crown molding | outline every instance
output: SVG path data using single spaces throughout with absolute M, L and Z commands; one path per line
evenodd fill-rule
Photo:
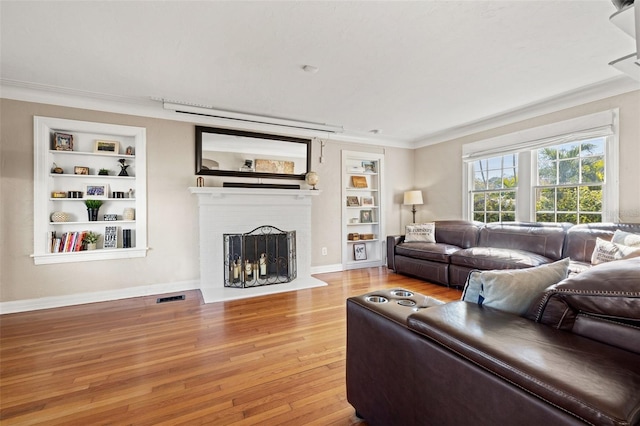
M 348 132 L 339 134 L 312 130 L 280 127 L 269 124 L 245 122 L 201 115 L 184 114 L 164 109 L 162 100 L 157 98 L 133 97 L 121 96 L 64 88 L 5 79 L 0 79 L 0 98 L 83 109 L 185 122 L 202 125 L 214 126 L 269 133 L 278 133 L 292 136 L 317 138 L 333 141 L 348 143 L 355 143 L 374 146 L 413 149 L 412 142 L 372 136 L 355 132 Z
M 623 75 L 605 80 L 574 90 L 511 110 L 475 121 L 467 123 L 425 136 L 413 144 L 413 148 L 419 148 L 444 142 L 495 128 L 585 104 L 591 102 L 634 91 L 640 90 L 640 83 L 627 76 Z

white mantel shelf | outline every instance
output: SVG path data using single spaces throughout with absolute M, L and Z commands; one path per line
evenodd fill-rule
M 200 287 L 205 303 L 218 302 L 311 288 L 327 284 L 310 276 L 311 254 L 311 216 L 312 198 L 320 194 L 321 190 L 301 189 L 208 187 L 189 187 L 189 191 L 198 197 L 199 215 L 200 258 Z M 224 287 L 223 245 L 223 234 L 228 233 L 243 233 L 264 225 L 274 226 L 280 230 L 296 230 L 297 262 L 297 278 L 289 283 L 278 284 L 249 288 L 234 288 Z
M 238 195 L 244 196 L 249 195 L 271 196 L 275 195 L 282 196 L 293 196 L 297 198 L 319 195 L 322 191 L 318 190 L 286 189 L 266 188 L 239 188 L 217 187 L 189 187 L 190 193 L 201 195 L 209 195 L 212 197 L 220 197 Z

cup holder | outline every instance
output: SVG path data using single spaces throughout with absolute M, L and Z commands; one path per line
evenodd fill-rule
M 412 307 L 416 305 L 416 302 L 412 301 L 414 300 L 404 299 L 400 299 L 402 300 L 398 300 L 397 303 L 398 304 L 402 306 Z
M 370 296 L 368 296 L 364 299 L 368 302 L 373 303 L 387 303 L 388 301 L 388 299 L 382 296 L 379 296 L 374 295 Z
M 405 290 L 391 290 L 391 294 L 394 296 L 399 297 L 412 297 L 414 294 L 412 292 Z

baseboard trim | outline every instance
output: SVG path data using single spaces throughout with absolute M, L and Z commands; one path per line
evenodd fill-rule
M 333 264 L 331 265 L 327 265 L 311 267 L 310 270 L 311 274 L 318 274 L 323 273 L 338 272 L 343 271 L 343 265 L 341 264 Z
M 147 286 L 139 286 L 122 289 L 105 291 L 38 298 L 4 302 L 0 302 L 0 314 L 5 314 L 23 312 L 69 306 L 130 298 L 198 289 L 200 288 L 200 280 L 190 280 L 184 281 L 151 285 Z

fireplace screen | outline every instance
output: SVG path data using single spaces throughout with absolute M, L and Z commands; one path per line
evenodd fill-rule
M 224 287 L 243 288 L 290 282 L 297 277 L 296 262 L 296 231 L 286 232 L 272 226 L 261 226 L 248 233 L 242 234 L 224 234 Z

